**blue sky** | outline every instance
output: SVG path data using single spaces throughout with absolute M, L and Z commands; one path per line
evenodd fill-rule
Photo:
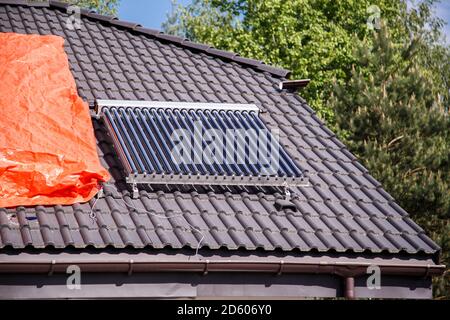
M 170 12 L 172 7 L 171 0 L 120 0 L 120 3 L 118 15 L 120 19 L 129 21 L 139 23 L 145 27 L 156 29 L 161 29 L 161 25 L 166 19 L 167 12 Z M 186 5 L 190 3 L 190 0 L 177 0 L 178 4 Z
M 167 13 L 171 11 L 171 0 L 122 0 L 119 9 L 119 17 L 124 20 L 140 23 L 143 26 L 155 29 L 161 29 L 161 24 L 166 18 Z M 447 40 L 450 44 L 450 1 L 446 0 L 442 0 L 437 9 L 438 16 L 444 19 L 448 23 L 446 27 Z M 178 0 L 177 2 L 183 5 L 189 4 L 192 0 Z
M 450 43 L 450 1 L 446 0 L 442 0 L 442 3 L 440 3 L 437 9 L 437 12 L 438 16 L 445 20 L 447 23 L 447 25 L 445 27 L 445 32 L 447 36 L 447 42 Z

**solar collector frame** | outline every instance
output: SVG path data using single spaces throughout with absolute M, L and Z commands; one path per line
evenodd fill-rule
M 96 100 L 96 114 L 103 119 L 126 172 L 126 182 L 133 185 L 135 192 L 137 184 L 160 185 L 201 185 L 240 186 L 299 186 L 307 183 L 300 169 L 277 141 L 272 142 L 279 152 L 279 168 L 270 174 L 264 174 L 265 163 L 247 161 L 251 155 L 268 156 L 266 149 L 262 152 L 255 148 L 257 139 L 254 133 L 258 130 L 268 130 L 259 117 L 259 110 L 255 105 L 249 104 L 188 103 L 168 102 L 126 101 Z M 202 146 L 213 156 L 212 163 L 198 162 L 191 163 L 177 162 L 173 160 L 174 141 L 173 135 L 176 129 L 183 129 L 191 135 L 200 134 Z M 216 161 L 211 150 L 221 147 L 216 139 L 204 140 L 209 134 L 211 128 L 222 132 L 236 128 L 237 141 L 233 142 L 235 147 L 242 152 L 237 153 L 236 162 Z M 202 157 L 193 147 L 193 157 Z M 249 136 L 242 137 L 242 130 L 250 132 Z M 185 140 L 179 140 L 180 145 L 188 142 Z M 268 133 L 268 139 L 275 138 Z M 265 158 L 265 162 L 271 159 Z

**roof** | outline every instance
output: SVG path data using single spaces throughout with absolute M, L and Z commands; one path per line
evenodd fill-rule
M 53 2 L 49 4 L 30 4 L 26 2 L 0 0 L 0 32 L 52 34 L 59 35 L 66 39 L 65 47 L 80 95 L 91 103 L 96 99 L 142 100 L 257 104 L 262 110 L 261 117 L 269 128 L 279 127 L 281 143 L 309 179 L 311 186 L 294 189 L 291 201 L 294 205 L 284 209 L 278 205 L 285 195 L 243 192 L 239 193 L 160 191 L 141 190 L 138 199 L 132 199 L 123 181 L 120 164 L 102 122 L 93 120 L 101 161 L 115 178 L 104 188 L 105 197 L 83 204 L 65 206 L 0 209 L 0 247 L 25 248 L 125 248 L 197 248 L 199 243 L 203 248 L 227 250 L 297 251 L 302 252 L 350 252 L 428 254 L 438 253 L 440 249 L 380 185 L 314 113 L 304 100 L 293 91 L 279 91 L 279 82 L 288 76 L 288 71 L 268 66 L 260 62 L 197 44 L 118 20 L 82 11 L 82 30 L 69 30 L 64 26 L 69 17 L 63 5 Z M 98 219 L 95 223 L 89 217 L 94 204 Z M 177 215 L 176 219 L 164 219 L 157 216 Z

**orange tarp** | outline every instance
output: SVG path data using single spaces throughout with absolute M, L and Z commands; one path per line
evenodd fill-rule
M 67 55 L 64 50 L 64 39 L 58 36 L 22 35 L 11 33 L 0 33 L 0 207 L 42 205 L 71 204 L 90 200 L 99 191 L 99 183 L 109 180 L 109 173 L 100 165 L 88 105 L 78 96 L 75 81 L 70 71 Z

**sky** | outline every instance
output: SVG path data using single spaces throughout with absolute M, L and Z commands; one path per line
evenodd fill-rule
M 161 23 L 166 20 L 167 13 L 171 12 L 172 6 L 172 0 L 120 0 L 118 15 L 120 19 L 138 23 L 145 27 L 161 30 Z M 190 3 L 190 0 L 177 0 L 178 4 L 186 5 Z
M 166 19 L 167 13 L 170 12 L 172 7 L 171 0 L 121 0 L 118 14 L 120 19 L 138 23 L 146 27 L 156 29 L 161 29 L 161 25 Z M 438 4 L 437 11 L 438 16 L 445 20 L 447 23 L 445 30 L 447 37 L 447 42 L 450 43 L 450 0 L 442 0 L 440 4 Z M 185 5 L 189 4 L 192 0 L 176 0 L 180 4 Z
M 438 16 L 443 19 L 447 22 L 447 25 L 445 27 L 445 31 L 447 38 L 447 43 L 450 43 L 450 1 L 448 0 L 443 0 L 442 3 L 439 4 L 437 12 Z

